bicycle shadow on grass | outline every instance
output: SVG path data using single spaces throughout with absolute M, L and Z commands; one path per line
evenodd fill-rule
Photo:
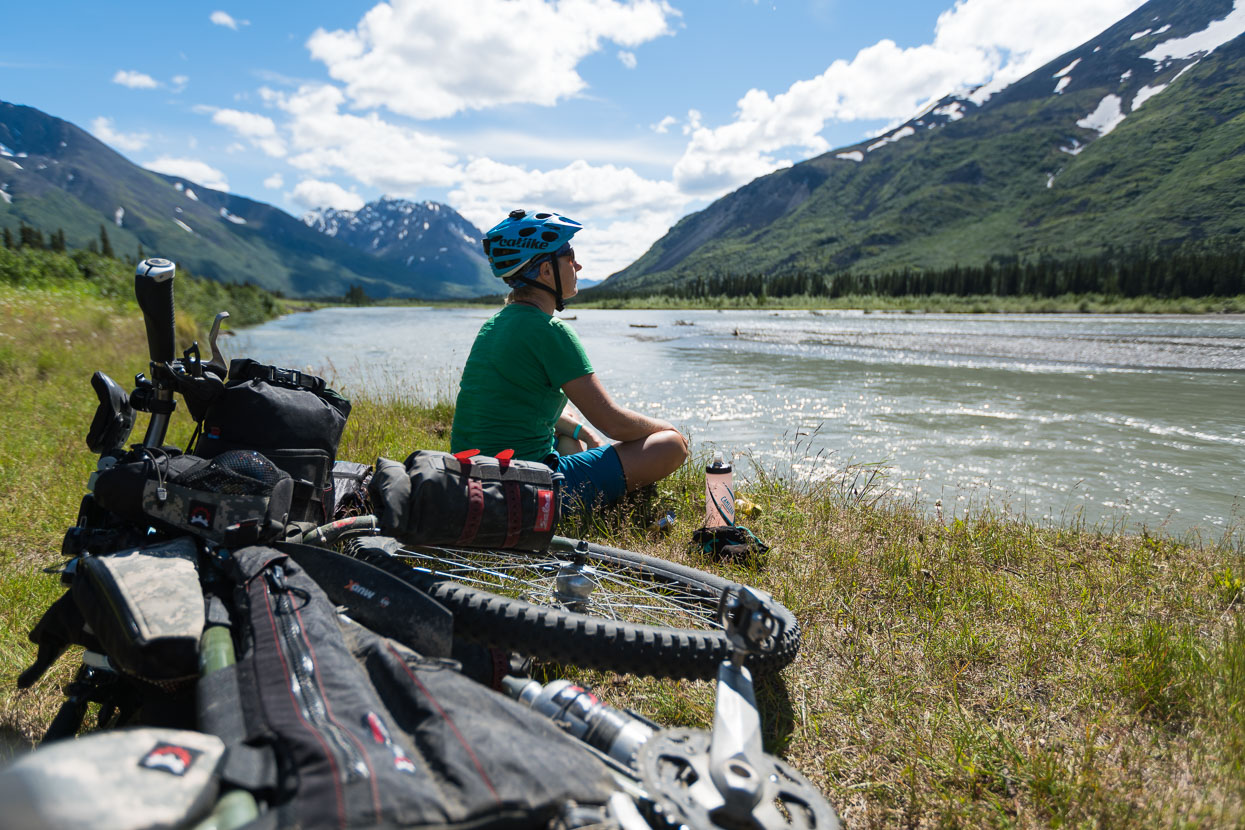
M 761 729 L 765 751 L 778 756 L 782 756 L 793 735 L 795 727 L 795 716 L 786 682 L 780 671 L 755 675 L 753 682 L 757 705 L 761 720 Z

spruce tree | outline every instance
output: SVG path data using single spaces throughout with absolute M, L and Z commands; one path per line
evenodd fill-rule
M 102 223 L 100 226 L 100 253 L 104 256 L 111 258 L 115 256 L 105 227 Z
M 10 229 L 6 226 L 3 230 L 3 244 L 6 249 L 13 249 L 14 243 Z

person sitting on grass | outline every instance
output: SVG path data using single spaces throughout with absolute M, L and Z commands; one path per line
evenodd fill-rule
M 480 327 L 462 373 L 451 434 L 451 452 L 474 449 L 491 456 L 511 448 L 518 459 L 542 461 L 564 475 L 563 510 L 613 503 L 629 492 L 652 484 L 677 470 L 688 457 L 688 440 L 668 422 L 652 418 L 618 405 L 604 388 L 573 328 L 553 315 L 577 292 L 577 274 L 581 269 L 569 241 L 583 226 L 556 213 L 516 210 L 484 235 L 483 247 L 493 273 L 512 288 L 505 305 Z M 568 398 L 585 420 L 565 409 Z

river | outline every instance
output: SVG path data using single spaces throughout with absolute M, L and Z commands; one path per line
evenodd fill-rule
M 754 465 L 807 477 L 828 476 L 854 464 L 883 464 L 888 487 L 950 517 L 991 505 L 1035 521 L 1198 534 L 1209 542 L 1245 515 L 1245 317 L 1228 316 L 959 315 L 826 311 L 654 311 L 569 309 L 564 315 L 577 330 L 606 388 L 623 404 L 671 421 L 691 435 L 694 450 L 718 448 L 740 459 L 744 477 Z M 334 308 L 284 317 L 222 341 L 229 353 L 325 374 L 346 390 L 404 391 L 417 398 L 452 397 L 475 332 L 492 311 L 484 308 Z

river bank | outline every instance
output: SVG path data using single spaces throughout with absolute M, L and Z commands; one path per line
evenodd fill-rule
M 1239 535 L 1192 545 L 1164 536 L 1045 527 L 984 509 L 938 520 L 883 492 L 862 468 L 817 481 L 775 474 L 754 476 L 742 492 L 763 511 L 749 526 L 773 548 L 766 557 L 732 566 L 689 552 L 686 541 L 703 516 L 703 474 L 691 463 L 660 487 L 654 504 L 609 513 L 561 530 L 708 569 L 769 591 L 795 613 L 803 629 L 802 653 L 778 680 L 759 687 L 766 743 L 826 791 L 849 827 L 1081 825 L 1109 827 L 1234 826 L 1245 820 L 1245 607 L 1242 595 L 1245 552 Z M 30 692 L 15 693 L 14 678 L 34 657 L 26 633 L 62 588 L 41 569 L 59 564 L 60 536 L 73 518 L 93 461 L 81 440 L 95 405 L 87 379 L 95 368 L 123 380 L 146 365 L 141 319 L 103 302 L 12 291 L 3 297 L 0 326 L 6 351 L 0 393 L 0 644 L 0 729 L 27 741 L 48 724 L 72 669 L 71 655 Z M 391 392 L 357 396 L 339 455 L 348 459 L 401 458 L 413 448 L 446 448 L 452 409 Z M 706 725 L 711 717 L 711 687 L 547 668 L 591 683 L 613 705 L 631 707 L 665 724 Z M 666 536 L 649 536 L 643 514 L 650 509 L 675 511 L 674 529 Z M 193 424 L 179 410 L 169 439 L 184 443 Z
M 574 309 L 699 310 L 734 309 L 844 311 L 920 313 L 1064 314 L 1132 315 L 1137 314 L 1245 314 L 1245 296 L 1169 299 L 1145 296 L 1129 298 L 1099 294 L 1067 294 L 1055 297 L 1022 296 L 1004 297 L 989 295 L 956 296 L 946 295 L 917 296 L 849 295 L 833 298 L 823 296 L 761 297 L 750 295 L 739 297 L 678 298 L 658 294 L 620 297 L 611 297 L 605 292 L 588 289 L 568 302 L 568 314 Z M 496 307 L 502 303 L 502 295 L 467 301 L 385 300 L 378 305 L 432 305 L 449 307 L 463 305 Z

